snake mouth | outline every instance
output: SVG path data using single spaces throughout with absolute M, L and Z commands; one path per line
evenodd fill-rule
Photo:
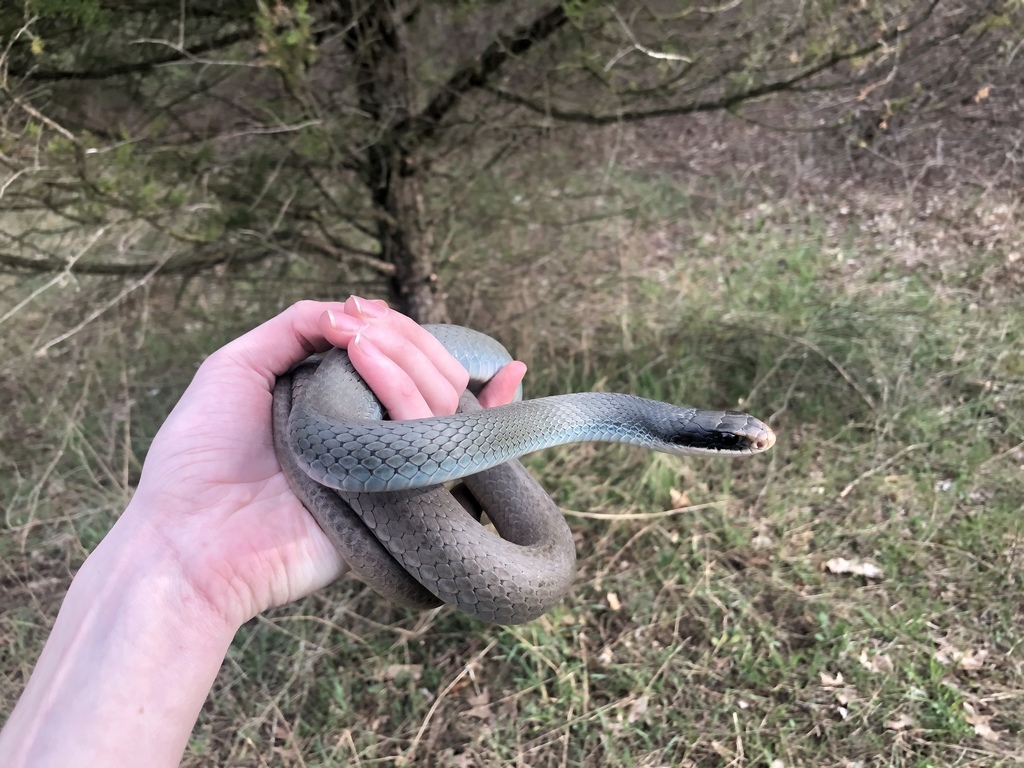
M 722 453 L 741 453 L 750 454 L 764 452 L 774 445 L 776 438 L 775 433 L 771 430 L 766 428 L 758 430 L 754 433 L 740 434 L 725 432 L 712 435 L 709 446 L 712 451 Z
M 746 455 L 764 452 L 775 444 L 776 436 L 773 430 L 761 421 L 745 413 L 729 411 L 698 411 L 686 420 L 684 427 L 672 435 L 670 441 L 680 453 L 696 453 L 716 455 Z

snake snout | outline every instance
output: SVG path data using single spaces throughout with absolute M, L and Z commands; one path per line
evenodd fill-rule
M 735 450 L 747 453 L 758 453 L 769 449 L 774 445 L 776 438 L 774 431 L 764 423 L 748 414 L 736 412 L 724 412 L 722 420 L 724 429 L 736 440 Z
M 772 429 L 762 423 L 758 436 L 753 439 L 751 443 L 751 448 L 753 452 L 761 452 L 769 449 L 776 443 L 776 435 Z

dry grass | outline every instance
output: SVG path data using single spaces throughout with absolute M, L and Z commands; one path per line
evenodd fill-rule
M 419 616 L 388 607 L 348 582 L 255 620 L 240 631 L 194 732 L 185 765 L 619 765 L 848 766 L 1011 765 L 1020 762 L 1024 680 L 1020 650 L 1024 441 L 1024 276 L 1018 201 L 995 190 L 957 198 L 884 184 L 809 191 L 776 175 L 735 178 L 718 165 L 701 178 L 633 152 L 656 132 L 591 137 L 587 165 L 555 146 L 543 148 L 536 162 L 478 194 L 462 220 L 474 224 L 447 241 L 455 319 L 498 334 L 531 365 L 531 395 L 594 387 L 716 407 L 741 405 L 775 424 L 781 441 L 766 457 L 744 462 L 679 461 L 624 449 L 591 446 L 545 452 L 528 462 L 568 512 L 581 556 L 577 589 L 558 610 L 522 628 L 489 628 L 444 610 Z M 205 353 L 311 288 L 306 282 L 241 281 L 224 275 L 200 284 L 150 283 L 40 359 L 32 353 L 76 324 L 119 287 L 97 281 L 54 286 L 5 324 L 0 495 L 6 518 L 0 549 L 1 708 L 12 707 L 73 572 L 124 506 L 151 435 Z M 835 557 L 880 568 L 877 578 L 828 570 Z M 2 301 L 11 307 L 34 286 L 8 283 Z M 346 288 L 318 285 L 323 294 L 343 294 Z

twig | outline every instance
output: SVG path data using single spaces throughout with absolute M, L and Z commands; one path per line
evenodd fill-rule
M 646 513 L 626 513 L 628 514 L 585 512 L 565 509 L 561 510 L 564 515 L 589 519 L 624 521 L 629 520 L 648 520 L 664 518 L 708 508 L 714 508 L 720 505 L 724 501 L 715 501 L 706 503 L 686 506 L 662 511 Z
M 163 266 L 170 257 L 157 263 L 147 273 L 137 280 L 123 288 L 116 296 L 88 314 L 86 318 L 69 330 L 59 335 L 37 349 L 34 354 L 38 357 L 44 356 L 50 348 L 64 341 L 82 330 L 112 307 L 116 305 L 131 293 L 146 284 Z
M 607 561 L 602 569 L 596 573 L 592 581 L 595 590 L 601 590 L 603 582 L 621 555 L 632 546 L 632 544 L 655 528 L 653 523 L 643 527 L 629 538 Z
M 107 227 L 101 227 L 79 252 L 68 259 L 63 270 L 48 281 L 34 290 L 30 294 L 0 317 L 0 326 L 16 314 L 39 295 L 63 280 L 71 273 L 74 265 L 99 239 L 106 231 Z
M 975 467 L 974 472 L 976 475 L 981 470 L 991 463 L 1002 459 L 1024 448 L 1024 442 L 1020 442 L 1015 445 L 1005 450 L 991 456 L 981 462 Z
M 467 662 L 459 673 L 439 694 L 429 710 L 422 723 L 409 748 L 403 756 L 399 756 L 396 760 L 397 765 L 411 765 L 413 757 L 426 729 L 441 703 L 448 694 L 469 672 L 497 643 L 497 638 L 492 638 L 488 645 Z
M 82 144 L 78 137 L 58 123 L 45 115 L 23 100 L 15 96 L 9 89 L 3 88 L 14 104 L 18 106 L 28 114 L 41 122 L 60 134 L 69 141 L 77 148 L 82 149 Z
M 928 443 L 916 443 L 905 447 L 889 458 L 884 461 L 880 464 L 865 472 L 849 483 L 839 494 L 839 498 L 844 498 L 858 485 L 864 480 L 874 475 L 883 470 L 900 458 L 913 451 L 926 446 Z
M 688 64 L 692 63 L 692 59 L 682 55 L 664 51 L 656 51 L 641 44 L 618 11 L 613 7 L 612 12 L 630 41 L 632 48 L 628 48 L 617 54 L 612 59 L 605 67 L 605 71 L 609 70 L 624 56 L 632 50 L 637 50 L 651 58 L 683 62 Z
M 873 412 L 877 413 L 877 406 L 870 394 L 849 374 L 841 364 L 814 342 L 804 338 L 768 331 L 769 334 L 788 341 L 796 343 L 809 349 L 832 365 L 839 374 L 860 396 Z

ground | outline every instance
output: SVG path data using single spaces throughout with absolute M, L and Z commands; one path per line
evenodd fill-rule
M 492 332 L 530 365 L 528 396 L 587 389 L 616 390 L 693 405 L 747 409 L 776 427 L 779 444 L 765 456 L 744 460 L 674 459 L 621 447 L 568 447 L 531 456 L 527 462 L 564 509 L 577 538 L 580 566 L 574 593 L 552 613 L 523 627 L 493 628 L 444 610 L 418 615 L 384 605 L 348 581 L 253 620 L 239 632 L 193 734 L 184 765 L 691 766 L 983 766 L 1019 764 L 1024 753 L 1021 589 L 1024 560 L 1024 262 L 1020 249 L 1020 204 L 1010 184 L 886 177 L 839 139 L 791 139 L 724 117 L 612 129 L 539 145 L 467 201 L 441 255 L 455 321 Z M 119 283 L 64 280 L 20 304 L 44 283 L 3 279 L 1 392 L 10 405 L 2 418 L 0 493 L 5 515 L 0 547 L 0 712 L 13 707 L 74 571 L 123 508 L 152 434 L 206 353 L 298 297 L 337 297 L 350 291 L 299 265 L 286 276 L 220 274 L 199 280 L 151 282 L 39 356 L 33 354 L 118 293 Z

